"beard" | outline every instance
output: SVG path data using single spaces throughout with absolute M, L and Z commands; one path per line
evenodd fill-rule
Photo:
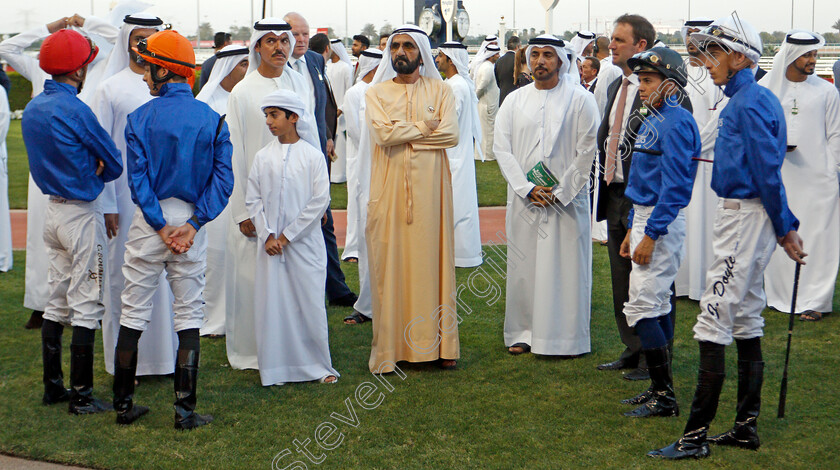
M 146 62 L 142 57 L 142 56 L 135 52 L 134 51 L 133 49 L 129 48 L 129 52 L 128 50 L 130 62 L 134 63 L 141 67 L 145 66 Z
M 418 68 L 420 64 L 420 56 L 416 60 L 412 62 L 405 57 L 399 57 L 393 60 L 392 61 L 392 65 L 397 73 L 403 75 L 408 75 L 414 73 Z
M 802 74 L 808 76 L 813 75 L 815 71 L 815 67 L 807 66 L 803 67 L 799 67 L 793 66 Z

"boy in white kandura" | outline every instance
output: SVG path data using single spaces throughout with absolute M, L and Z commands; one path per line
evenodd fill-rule
M 274 139 L 257 153 L 249 173 L 245 204 L 256 230 L 258 239 L 264 246 L 257 256 L 255 291 L 255 324 L 258 363 L 262 386 L 281 385 L 287 382 L 319 381 L 323 383 L 335 383 L 339 375 L 331 365 L 324 295 L 327 271 L 326 246 L 319 226 L 330 201 L 330 183 L 324 156 L 320 149 L 316 126 L 303 102 L 293 91 L 277 90 L 264 97 L 261 107 L 266 116 L 266 123 Z

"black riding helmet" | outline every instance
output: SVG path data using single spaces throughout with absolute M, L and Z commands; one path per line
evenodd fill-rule
M 687 83 L 685 64 L 679 53 L 667 47 L 655 47 L 637 54 L 628 60 L 628 65 L 634 73 L 645 72 L 655 72 L 661 74 L 667 79 L 672 79 L 683 88 Z

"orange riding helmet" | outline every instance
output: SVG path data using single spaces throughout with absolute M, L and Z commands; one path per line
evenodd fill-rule
M 145 39 L 141 40 L 133 50 L 144 58 L 153 68 L 152 79 L 157 83 L 162 83 L 172 78 L 172 74 L 181 76 L 187 79 L 192 88 L 195 77 L 195 56 L 192 44 L 175 30 L 163 30 L 155 33 Z M 157 77 L 156 70 L 157 66 L 167 69 L 170 73 L 161 79 Z

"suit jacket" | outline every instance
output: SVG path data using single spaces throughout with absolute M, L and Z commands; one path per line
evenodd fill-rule
M 508 51 L 498 59 L 495 65 L 494 72 L 497 85 L 500 90 L 499 106 L 500 106 L 508 94 L 516 89 L 516 88 L 513 82 L 513 77 L 515 57 L 515 51 Z
M 609 85 L 607 102 L 602 114 L 603 118 L 599 128 L 596 141 L 598 145 L 598 160 L 601 169 L 606 167 L 606 142 L 609 136 L 610 126 L 610 112 L 619 90 L 624 77 L 622 75 Z M 623 155 L 627 146 L 632 149 L 639 130 L 644 119 L 634 118 L 629 121 L 624 134 L 624 138 L 619 144 L 619 155 Z M 599 198 L 596 210 L 596 221 L 606 220 L 606 208 L 608 197 L 603 171 L 599 175 Z M 625 182 L 619 183 L 613 182 L 612 185 L 619 185 L 624 188 L 629 177 L 632 159 L 632 151 L 630 151 L 625 158 L 620 158 Z M 643 106 L 638 91 L 635 96 L 629 116 L 624 117 L 629 120 L 635 114 L 641 117 L 637 112 Z M 682 107 L 691 112 L 693 110 L 687 94 L 683 93 Z
M 326 104 L 325 114 L 325 118 L 327 129 L 327 139 L 335 140 L 336 138 L 338 113 L 337 115 L 338 107 L 334 95 L 331 84 L 329 81 L 328 77 L 324 76 L 328 100 Z
M 305 61 L 314 86 L 315 100 L 315 108 L 314 112 L 318 130 L 320 143 L 322 152 L 326 155 L 327 128 L 325 114 L 327 103 L 329 99 L 327 89 L 325 82 L 325 64 L 323 56 L 313 51 L 309 50 L 305 54 Z
M 596 77 L 589 88 L 586 90 L 594 94 L 596 87 L 596 86 L 598 82 L 598 78 Z

